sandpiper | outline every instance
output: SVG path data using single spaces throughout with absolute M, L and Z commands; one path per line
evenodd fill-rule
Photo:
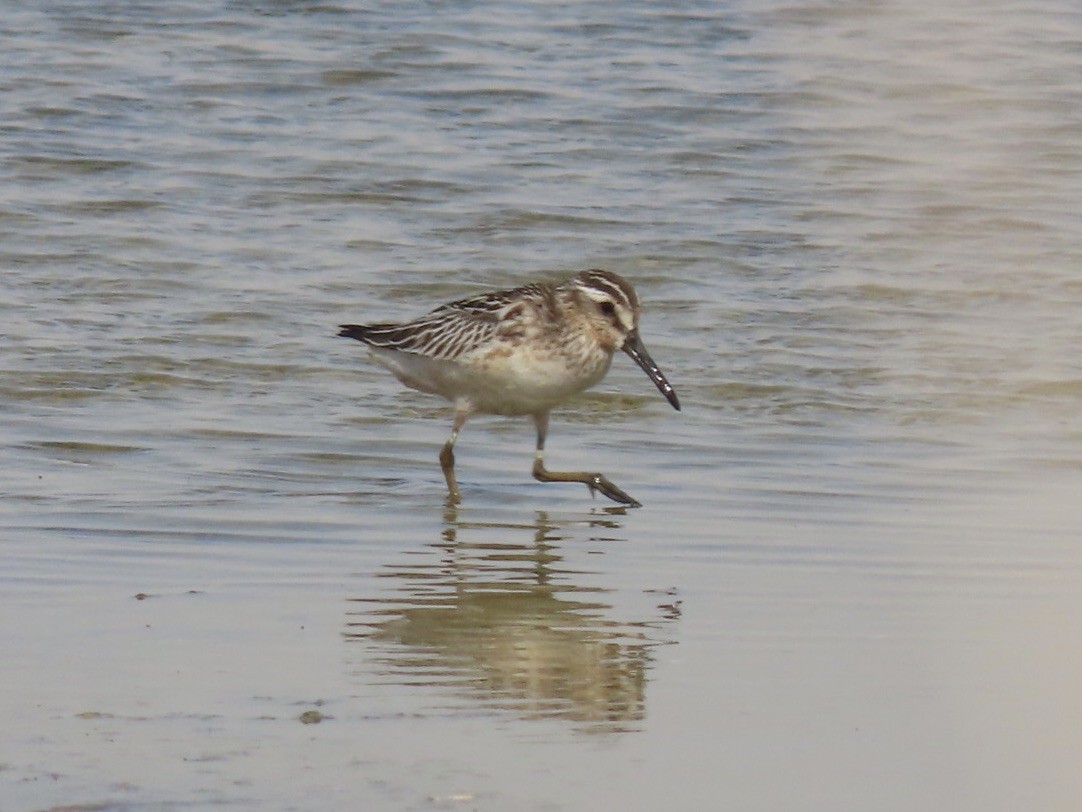
M 475 413 L 532 416 L 538 431 L 532 476 L 543 482 L 580 482 L 621 504 L 637 508 L 640 504 L 598 472 L 554 472 L 544 468 L 543 453 L 551 408 L 598 383 L 608 371 L 615 351 L 621 348 L 643 369 L 676 411 L 681 408 L 676 393 L 645 348 L 638 331 L 640 303 L 632 285 L 613 272 L 596 269 L 581 272 L 563 284 L 533 283 L 509 290 L 488 293 L 450 302 L 409 323 L 343 324 L 338 335 L 366 343 L 371 355 L 408 387 L 444 397 L 454 403 L 453 429 L 439 456 L 452 504 L 461 500 L 454 470 L 454 445 L 466 420 Z

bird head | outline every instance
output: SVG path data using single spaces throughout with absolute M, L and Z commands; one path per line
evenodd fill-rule
M 579 273 L 572 281 L 572 286 L 580 295 L 586 311 L 585 316 L 591 322 L 602 345 L 613 351 L 618 348 L 628 354 L 643 370 L 675 409 L 680 411 L 680 404 L 674 390 L 649 354 L 639 335 L 638 324 L 641 309 L 637 295 L 630 283 L 614 273 L 598 269 L 592 269 Z

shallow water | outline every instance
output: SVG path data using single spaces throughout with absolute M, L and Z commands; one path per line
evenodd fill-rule
M 1076 809 L 1082 800 L 1082 647 L 1082 320 L 1082 55 L 1082 18 L 1070 2 L 1029 3 L 713 4 L 153 4 L 42 3 L 3 14 L 0 237 L 1 571 L 0 809 L 584 809 Z M 450 427 L 445 405 L 401 386 L 333 332 L 341 321 L 406 318 L 456 296 L 599 265 L 629 277 L 647 306 L 641 333 L 685 405 L 677 414 L 622 356 L 603 385 L 554 414 L 547 459 L 553 468 L 595 465 L 646 506 L 630 512 L 590 498 L 582 487 L 533 482 L 529 421 L 476 417 L 456 446 L 463 506 L 448 510 L 436 454 Z

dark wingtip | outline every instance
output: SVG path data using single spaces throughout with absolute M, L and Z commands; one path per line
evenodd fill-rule
M 336 336 L 340 337 L 353 338 L 359 340 L 363 340 L 364 329 L 361 325 L 349 324 L 340 325 L 339 331 Z

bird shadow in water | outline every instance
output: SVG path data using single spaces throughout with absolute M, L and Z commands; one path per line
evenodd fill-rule
M 602 576 L 568 565 L 560 545 L 620 541 L 619 514 L 601 511 L 570 519 L 553 519 L 545 512 L 537 512 L 532 524 L 508 522 L 468 522 L 449 504 L 440 538 L 379 572 L 389 586 L 383 595 L 351 599 L 344 635 L 348 640 L 365 646 L 353 655 L 368 679 L 430 691 L 440 698 L 434 713 L 476 713 L 478 707 L 527 719 L 564 719 L 592 731 L 633 730 L 645 714 L 647 677 L 654 647 L 670 642 L 678 600 L 657 607 L 655 617 L 634 621 L 614 620 L 609 590 L 589 582 Z

